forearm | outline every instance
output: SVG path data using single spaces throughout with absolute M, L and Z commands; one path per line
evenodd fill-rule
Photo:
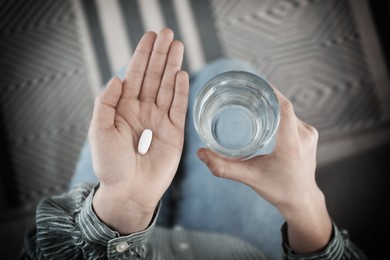
M 305 199 L 303 198 L 301 202 L 297 205 L 290 205 L 282 209 L 281 211 L 285 218 L 287 223 L 288 243 L 293 251 L 298 254 L 303 254 L 315 252 L 321 250 L 327 246 L 331 238 L 332 232 L 332 222 L 327 211 L 324 195 L 320 190 L 317 190 Z

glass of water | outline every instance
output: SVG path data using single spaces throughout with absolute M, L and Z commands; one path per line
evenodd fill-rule
M 202 141 L 212 150 L 225 157 L 235 158 L 243 160 L 251 158 L 257 155 L 262 155 L 271 153 L 274 147 L 275 141 L 274 137 L 279 124 L 280 114 L 278 99 L 270 85 L 262 78 L 254 74 L 243 71 L 229 71 L 217 75 L 207 82 L 198 93 L 195 99 L 193 114 L 195 128 Z

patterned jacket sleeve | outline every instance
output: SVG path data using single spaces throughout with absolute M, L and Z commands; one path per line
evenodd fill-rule
M 27 235 L 20 259 L 68 259 L 144 259 L 152 255 L 151 248 L 147 246 L 155 225 L 160 205 L 156 208 L 156 212 L 150 225 L 146 230 L 121 237 L 118 232 L 112 230 L 99 220 L 92 209 L 92 198 L 97 188 L 90 185 L 82 184 L 66 194 L 43 199 L 38 205 L 36 215 L 36 228 Z M 287 238 L 287 227 L 285 223 L 282 228 L 283 242 L 283 253 L 285 259 L 311 259 L 336 260 L 350 259 L 363 260 L 367 259 L 363 252 L 356 247 L 350 240 L 347 231 L 341 230 L 334 224 L 332 238 L 328 245 L 323 250 L 311 254 L 301 255 L 296 255 L 289 246 Z M 194 245 L 206 255 L 212 250 L 218 251 L 223 249 L 223 245 L 213 244 L 212 248 L 207 247 L 213 235 L 208 234 L 209 237 L 201 237 L 208 243 L 203 243 L 201 247 Z M 231 249 L 242 253 L 246 247 L 238 246 Z M 171 247 L 159 248 L 165 252 Z M 194 235 L 189 231 L 188 235 Z M 167 238 L 171 237 L 166 233 Z M 154 241 L 160 243 L 162 241 Z
M 151 224 L 146 230 L 125 236 L 120 236 L 118 232 L 112 230 L 100 221 L 95 214 L 92 208 L 92 199 L 96 189 L 90 185 L 82 184 L 68 193 L 44 199 L 39 203 L 36 213 L 36 228 L 30 231 L 26 238 L 20 259 L 57 259 L 60 255 L 62 259 L 134 259 L 145 258 L 147 253 L 146 243 L 155 225 L 156 215 L 154 216 Z
M 287 225 L 286 223 L 282 226 L 283 248 L 283 253 L 284 259 L 295 260 L 332 260 L 366 260 L 368 259 L 366 255 L 350 240 L 347 230 L 339 230 L 337 226 L 333 222 L 333 227 L 332 238 L 328 244 L 323 250 L 316 252 L 308 254 L 302 255 L 295 254 L 288 244 L 287 233 Z

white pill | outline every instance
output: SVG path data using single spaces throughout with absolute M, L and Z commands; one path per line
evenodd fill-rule
M 146 154 L 148 151 L 152 141 L 153 132 L 149 129 L 145 129 L 142 134 L 139 140 L 138 147 L 138 153 L 142 155 Z

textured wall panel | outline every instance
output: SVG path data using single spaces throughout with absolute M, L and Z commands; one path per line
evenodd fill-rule
M 1 108 L 9 149 L 9 155 L 14 168 L 13 179 L 15 183 L 2 183 L 2 188 L 6 185 L 13 185 L 17 186 L 20 206 L 24 206 L 36 202 L 39 198 L 64 191 L 73 172 L 82 143 L 85 139 L 93 105 L 93 101 L 87 76 L 76 18 L 71 1 L 17 1 L 0 1 L 1 18 L 0 23 L 0 94 Z M 0 196 L 10 196 L 10 194 L 0 191 Z M 0 174 L 11 174 L 6 171 Z M 2 208 L 7 205 L 0 204 Z
M 293 103 L 297 114 L 304 120 L 318 128 L 322 140 L 324 140 L 374 128 L 383 123 L 383 112 L 376 91 L 377 84 L 382 82 L 374 83 L 361 40 L 362 33 L 357 26 L 349 1 L 343 0 L 319 0 L 281 1 L 267 0 L 249 1 L 211 0 L 214 13 L 218 34 L 226 56 L 236 57 L 249 61 L 254 64 L 261 74 L 281 89 Z

